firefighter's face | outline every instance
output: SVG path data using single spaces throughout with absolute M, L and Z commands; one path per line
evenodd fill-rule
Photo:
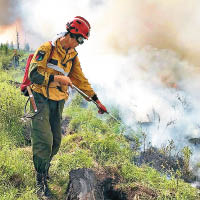
M 67 48 L 65 49 L 70 48 L 74 48 L 78 46 L 79 44 L 76 39 L 76 38 L 70 36 L 70 34 L 69 34 L 65 36 L 66 38 L 65 48 L 66 46 Z
M 75 38 L 71 38 L 69 34 L 67 34 L 67 35 L 63 37 L 60 39 L 62 47 L 67 50 L 67 49 L 72 48 L 74 48 L 78 46 L 79 45 Z
M 74 48 L 78 46 L 79 44 L 76 39 L 77 38 L 72 38 L 71 36 L 69 40 L 70 46 L 70 48 Z
M 74 48 L 78 46 L 79 45 L 83 44 L 85 39 L 82 35 L 78 34 L 74 34 L 70 33 L 69 36 L 70 36 L 69 39 L 71 48 Z

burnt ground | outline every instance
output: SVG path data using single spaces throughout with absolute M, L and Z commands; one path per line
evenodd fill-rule
M 189 183 L 196 182 L 194 181 L 199 181 L 197 177 L 193 174 L 193 172 L 188 170 L 185 165 L 183 158 L 177 155 L 173 156 L 174 155 L 169 155 L 163 152 L 159 149 L 154 147 L 151 147 L 145 151 L 141 152 L 139 156 L 135 158 L 134 159 L 135 164 L 139 166 L 143 165 L 141 164 L 146 164 L 162 173 L 169 175 L 170 178 L 171 174 L 171 173 L 175 175 L 176 178 L 176 172 L 178 170 L 182 172 L 180 178 Z
M 121 178 L 120 177 L 116 172 L 115 169 L 107 168 L 109 169 L 102 169 L 95 172 L 100 185 L 103 191 L 104 199 L 107 200 L 125 200 L 129 199 L 127 193 L 117 188 L 117 184 L 119 183 Z
M 197 146 L 200 147 L 200 138 L 188 138 L 188 141 L 192 144 Z
M 136 164 L 139 166 L 143 164 L 147 164 L 152 167 L 156 169 L 161 172 L 174 171 L 175 171 L 178 169 L 183 169 L 184 166 L 183 159 L 179 157 L 171 156 L 161 152 L 158 148 L 152 147 L 150 147 L 150 148 L 140 153 L 140 155 L 134 159 L 135 164 Z
M 127 187 L 126 187 L 122 189 L 121 190 L 120 185 L 126 184 L 126 181 L 117 173 L 117 169 L 108 168 L 101 171 L 101 170 L 96 171 L 96 175 L 101 185 L 104 192 L 104 199 L 107 200 L 123 200 L 142 199 L 155 199 L 158 197 L 157 196 L 156 192 L 148 188 L 141 185 L 135 183 L 135 186 Z

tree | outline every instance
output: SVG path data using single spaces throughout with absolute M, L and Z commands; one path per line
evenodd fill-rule
M 5 44 L 4 47 L 5 54 L 8 55 L 8 44 Z
M 26 42 L 24 50 L 26 51 L 30 51 L 30 47 L 28 42 L 27 44 Z
M 14 49 L 14 45 L 12 40 L 10 44 L 10 49 L 14 50 L 12 49 Z

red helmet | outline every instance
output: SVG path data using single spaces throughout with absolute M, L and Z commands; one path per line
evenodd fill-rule
M 89 22 L 87 20 L 80 16 L 77 16 L 73 19 L 74 20 L 66 24 L 66 28 L 68 32 L 69 30 L 69 32 L 74 34 L 78 34 L 82 35 L 85 39 L 88 39 L 90 31 L 90 27 L 91 29 Z

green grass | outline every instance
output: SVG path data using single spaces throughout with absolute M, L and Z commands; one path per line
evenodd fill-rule
M 0 72 L 0 125 L 1 129 L 6 131 L 13 138 L 13 142 L 20 145 L 24 143 L 22 132 L 23 126 L 21 119 L 23 115 L 23 109 L 26 101 L 25 97 L 21 95 L 19 88 L 17 88 L 9 83 L 8 81 L 10 78 L 10 76 Z
M 36 195 L 35 194 L 35 181 L 33 178 L 33 166 L 31 160 L 31 152 L 29 148 L 17 148 L 14 144 L 13 146 L 12 140 L 10 140 L 9 134 L 5 133 L 6 132 L 1 132 L 0 135 L 0 199 L 10 200 L 21 199 L 19 200 L 32 199 L 37 199 Z

